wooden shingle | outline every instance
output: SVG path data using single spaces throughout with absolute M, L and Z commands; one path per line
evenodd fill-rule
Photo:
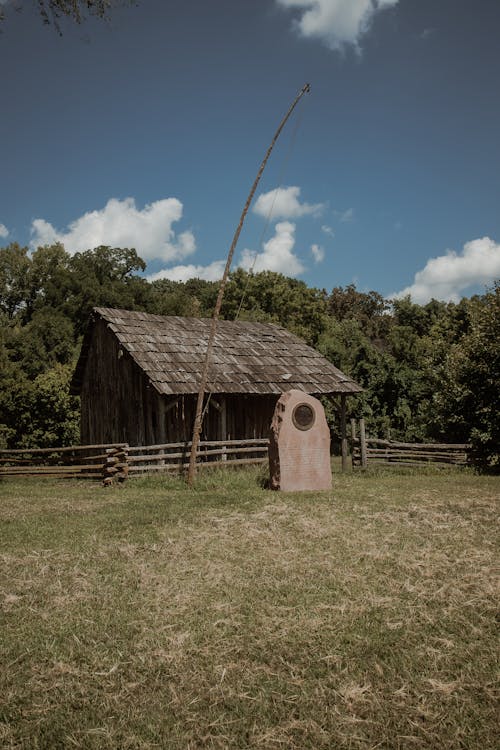
M 219 320 L 206 390 L 214 393 L 241 394 L 278 394 L 294 388 L 316 395 L 325 394 L 355 394 L 362 390 L 359 385 L 343 373 L 319 353 L 287 330 L 275 324 Z M 83 379 L 93 326 L 98 319 L 104 321 L 116 336 L 121 346 L 132 358 L 160 394 L 197 394 L 212 320 L 159 315 L 106 308 L 95 308 L 90 325 L 83 342 L 82 350 L 73 378 L 71 388 L 73 393 L 78 393 Z

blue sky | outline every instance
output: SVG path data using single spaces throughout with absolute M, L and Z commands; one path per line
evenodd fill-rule
M 147 262 L 146 276 L 178 279 L 219 277 L 245 199 L 276 126 L 306 80 L 312 87 L 282 135 L 268 165 L 236 250 L 234 267 L 277 270 L 326 289 L 355 282 L 360 290 L 374 289 L 385 295 L 410 292 L 415 300 L 454 299 L 480 291 L 500 275 L 500 95 L 500 1 L 491 0 L 139 0 L 137 7 L 115 8 L 107 22 L 62 23 L 63 36 L 42 24 L 33 3 L 0 0 L 6 12 L 0 43 L 2 77 L 0 243 L 17 242 L 34 246 L 60 240 L 71 253 L 103 244 L 134 247 Z

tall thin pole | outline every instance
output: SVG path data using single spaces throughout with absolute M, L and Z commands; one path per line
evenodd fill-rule
M 231 244 L 222 278 L 220 284 L 216 303 L 212 319 L 204 364 L 198 393 L 188 473 L 188 486 L 193 486 L 196 469 L 196 458 L 202 423 L 202 415 L 203 401 L 206 389 L 208 373 L 216 330 L 224 293 L 234 253 L 243 225 L 246 216 L 265 167 L 277 140 L 286 123 L 302 96 L 310 91 L 310 85 L 306 83 L 296 97 L 280 123 L 262 162 L 245 204 Z

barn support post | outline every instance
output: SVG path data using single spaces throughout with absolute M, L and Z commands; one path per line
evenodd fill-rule
M 227 437 L 227 406 L 226 397 L 222 396 L 220 400 L 221 429 L 221 439 L 226 441 Z M 227 461 L 226 445 L 222 446 L 224 452 L 222 454 L 222 461 Z
M 346 395 L 342 393 L 341 398 L 340 423 L 341 441 L 342 472 L 347 471 L 348 467 L 348 446 L 347 442 L 346 419 Z
M 165 444 L 167 441 L 166 426 L 166 407 L 164 398 L 162 395 L 158 394 L 157 398 L 158 402 L 158 442 L 161 444 Z M 164 449 L 160 451 L 161 456 L 162 455 L 166 454 Z M 160 465 L 164 466 L 166 461 L 162 460 L 160 463 Z

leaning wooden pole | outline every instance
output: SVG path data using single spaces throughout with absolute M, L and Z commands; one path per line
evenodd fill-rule
M 209 368 L 215 335 L 223 297 L 235 249 L 243 226 L 244 221 L 264 170 L 275 144 L 285 125 L 302 96 L 310 91 L 310 85 L 306 83 L 296 97 L 280 123 L 262 162 L 245 204 L 231 244 L 222 278 L 220 284 L 217 299 L 212 318 L 207 348 L 198 394 L 193 431 L 188 473 L 188 486 L 193 486 L 196 469 L 196 457 L 199 443 L 202 421 L 203 402 L 205 394 Z

